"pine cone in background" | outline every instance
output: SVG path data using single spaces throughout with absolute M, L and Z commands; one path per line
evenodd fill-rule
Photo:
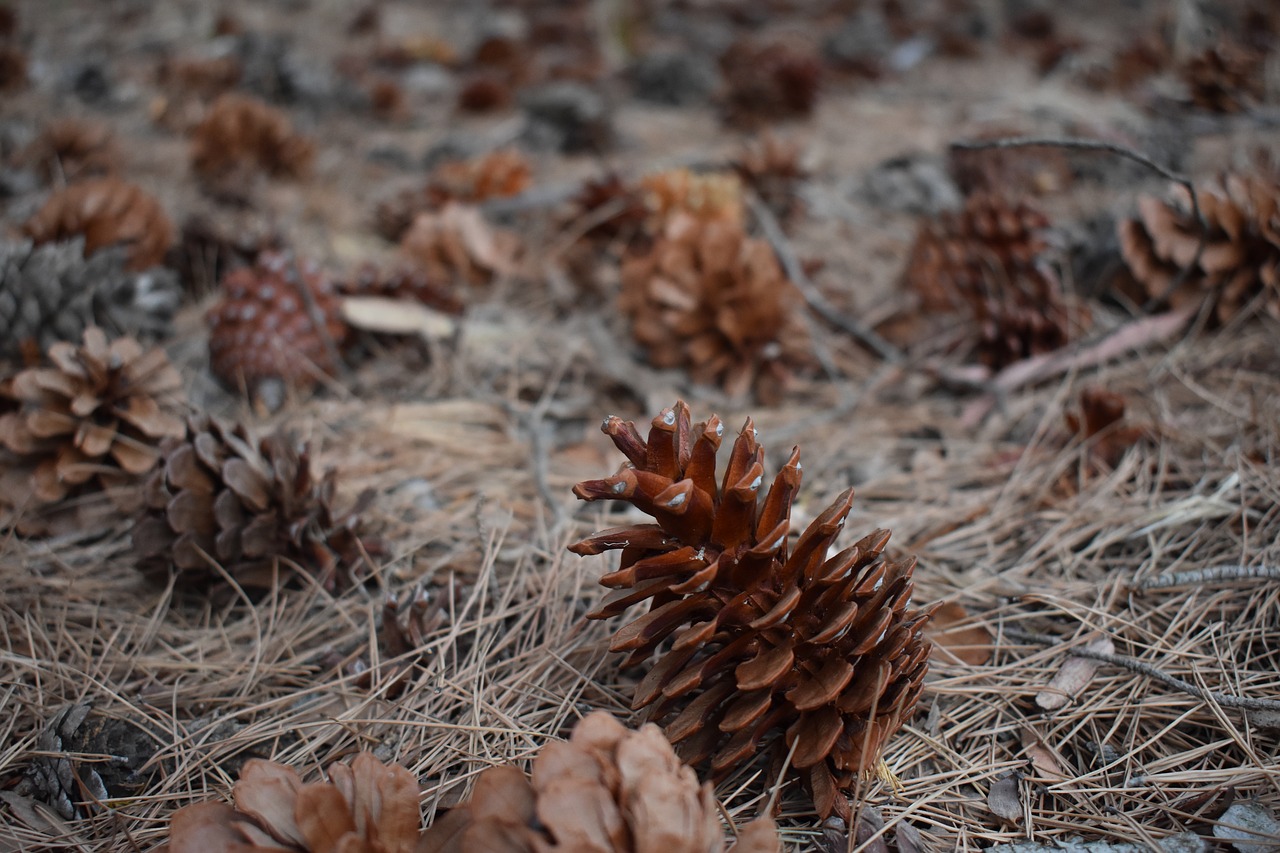
M 448 202 L 438 213 L 423 213 L 418 215 L 400 241 L 400 251 L 405 260 L 432 281 L 481 285 L 490 283 L 495 276 L 509 274 L 514 271 L 518 239 L 513 233 L 490 227 L 479 210 L 471 206 Z
M 783 225 L 788 223 L 801 212 L 803 205 L 798 193 L 799 185 L 809 178 L 809 171 L 801 164 L 802 148 L 796 140 L 784 141 L 767 131 L 745 147 L 732 166 L 745 184 L 752 188 Z
M 51 366 L 22 370 L 5 383 L 6 393 L 20 404 L 17 410 L 0 415 L 0 443 L 10 454 L 0 478 L 0 499 L 14 507 L 50 505 L 76 495 L 105 490 L 123 506 L 130 502 L 128 488 L 156 466 L 163 440 L 184 434 L 182 380 L 161 349 L 144 350 L 135 340 L 125 337 L 109 342 L 101 328 L 86 329 L 82 347 L 58 341 L 46 352 Z
M 783 120 L 806 118 L 812 113 L 817 98 L 822 76 L 822 61 L 814 50 L 781 40 L 763 41 L 741 38 L 732 43 L 720 59 L 720 66 L 727 84 L 724 100 L 724 120 L 733 126 L 753 128 Z
M 640 180 L 640 191 L 651 214 L 651 230 L 655 235 L 661 233 L 672 218 L 678 214 L 684 214 L 705 222 L 721 222 L 740 227 L 745 219 L 741 180 L 730 172 L 695 173 L 682 168 L 647 175 Z
M 978 194 L 969 197 L 962 212 L 947 212 L 921 223 L 905 272 L 906 282 L 919 296 L 925 311 L 968 314 L 975 320 L 978 353 L 984 362 L 997 369 L 1020 359 L 1057 349 L 1067 342 L 1088 317 L 1084 308 L 1068 304 L 1058 278 L 1048 260 L 1047 217 L 1025 202 L 1011 203 L 996 195 Z
M 73 184 L 53 194 L 42 207 L 23 227 L 23 233 L 39 244 L 83 236 L 85 256 L 89 256 L 103 248 L 119 244 L 126 246 L 128 253 L 128 269 L 143 270 L 162 264 L 167 250 L 173 240 L 173 226 L 158 202 L 138 186 L 113 178 L 94 178 Z
M 573 491 L 581 500 L 624 500 L 657 521 L 605 530 L 569 547 L 583 556 L 621 548 L 621 566 L 600 580 L 613 591 L 589 618 L 610 618 L 648 599 L 649 611 L 614 633 L 610 649 L 630 653 L 624 665 L 637 665 L 659 655 L 633 696 L 632 707 L 646 708 L 689 763 L 709 761 L 714 775 L 726 776 L 763 747 L 779 767 L 789 754 L 823 818 L 835 812 L 848 820 L 847 793 L 859 773 L 875 769 L 885 742 L 914 711 L 932 648 L 922 634 L 933 609 L 910 609 L 914 557 L 895 561 L 882 555 L 890 534 L 879 529 L 834 556 L 827 553 L 852 505 L 853 489 L 846 490 L 792 542 L 789 515 L 801 481 L 798 447 L 762 499 L 764 451 L 749 418 L 734 444 L 721 484 L 716 483 L 715 462 L 724 427 L 716 416 L 693 426 L 688 406 L 679 402 L 653 420 L 647 441 L 630 421 L 607 417 L 602 428 L 628 460 L 613 477 L 577 483 Z
M 700 785 L 692 769 L 682 766 L 658 728 L 652 724 L 631 732 L 604 711 L 596 711 L 579 721 L 568 742 L 547 742 L 533 760 L 531 781 L 512 766 L 493 767 L 480 773 L 470 801 L 449 811 L 428 828 L 418 849 L 430 853 L 466 853 L 494 850 L 522 853 L 557 850 L 590 851 L 594 853 L 723 853 L 726 847 L 715 798 L 709 783 Z M 781 853 L 781 845 L 773 819 L 764 816 L 744 826 L 730 850 L 736 853 Z
M 650 214 L 639 189 L 628 184 L 618 174 L 611 172 L 601 177 L 585 181 L 580 191 L 574 198 L 574 219 L 590 220 L 594 223 L 584 233 L 585 237 L 611 240 L 639 232 Z
M 437 212 L 450 201 L 466 204 L 477 204 L 489 199 L 515 196 L 525 191 L 531 184 L 531 171 L 527 159 L 516 150 L 499 150 L 471 160 L 454 161 L 443 164 L 435 169 L 424 186 L 401 191 L 379 203 L 375 210 L 375 226 L 379 234 L 389 240 L 400 241 L 419 214 Z
M 385 765 L 370 752 L 361 752 L 349 764 L 333 763 L 328 768 L 328 782 L 303 783 L 298 773 L 288 766 L 261 759 L 247 761 L 232 791 L 235 807 L 215 800 L 183 807 L 173 814 L 168 844 L 158 848 L 157 853 L 243 853 L 247 851 L 289 851 L 293 853 L 412 853 L 423 849 L 420 843 L 421 821 L 418 804 L 419 784 L 414 774 L 399 765 Z
M 1211 301 L 1213 321 L 1224 324 L 1256 299 L 1271 316 L 1280 316 L 1280 177 L 1262 172 L 1250 175 L 1228 174 L 1217 184 L 1197 187 L 1197 196 L 1206 227 L 1204 249 L 1196 256 L 1202 234 L 1185 192 L 1180 195 L 1181 204 L 1174 206 L 1151 197 L 1141 197 L 1138 202 L 1140 219 L 1120 221 L 1118 228 L 1122 254 L 1132 274 L 1151 299 L 1166 300 L 1175 308 Z M 1177 278 L 1184 267 L 1190 267 L 1179 283 Z
M 210 292 L 234 269 L 252 265 L 261 253 L 285 251 L 284 238 L 269 218 L 250 209 L 221 206 L 211 211 L 191 214 L 182 223 L 178 244 L 169 263 L 177 271 L 184 290 L 199 297 Z
M 103 177 L 115 175 L 120 168 L 121 154 L 111 129 L 105 124 L 77 119 L 64 119 L 51 122 L 24 151 L 23 160 L 32 165 L 46 184 L 61 182 L 68 183 L 88 177 Z
M 242 425 L 229 425 L 208 417 L 190 419 L 187 436 L 164 443 L 162 464 L 144 486 L 145 513 L 133 529 L 133 549 L 143 573 L 163 577 L 171 570 L 181 573 L 186 585 L 220 585 L 224 575 L 212 566 L 216 562 L 240 587 L 271 588 L 278 572 L 282 583 L 299 572 L 332 593 L 350 587 L 368 573 L 360 514 L 372 498 L 370 491 L 360 496 L 351 511 L 341 515 L 334 510 L 336 475 L 332 470 L 317 478 L 312 469 L 309 449 L 285 432 L 256 442 Z
M 131 335 L 143 340 L 163 337 L 170 332 L 171 322 L 182 298 L 176 276 L 162 267 L 138 273 L 124 270 L 125 250 L 121 247 L 102 250 L 85 259 L 82 238 L 34 247 L 29 242 L 0 243 L 0 356 L 16 356 L 26 352 L 43 352 L 56 341 L 79 341 L 87 327 L 97 325 L 114 336 Z
M 1187 60 L 1178 71 L 1187 86 L 1191 100 L 1199 108 L 1211 112 L 1229 114 L 1239 113 L 1262 101 L 1264 96 L 1264 68 L 1266 55 L 1237 45 L 1225 43 L 1207 49 L 1202 53 Z
M 738 396 L 753 388 L 764 397 L 777 398 L 793 363 L 803 361 L 804 335 L 794 327 L 794 288 L 784 275 L 768 243 L 747 237 L 740 227 L 724 221 L 703 222 L 682 214 L 673 218 L 648 252 L 624 259 L 619 307 L 631 320 L 633 335 L 653 365 L 660 368 L 687 367 L 695 382 L 721 384 L 730 395 Z
M 243 388 L 253 396 L 261 394 L 263 381 L 278 381 L 296 390 L 312 389 L 324 375 L 333 375 L 339 369 L 341 348 L 348 330 L 340 315 L 340 305 L 333 282 L 312 263 L 298 260 L 290 253 L 266 252 L 260 255 L 253 266 L 233 270 L 221 281 L 222 298 L 207 314 L 211 371 L 230 388 Z
M 274 177 L 301 179 L 309 173 L 314 155 L 314 146 L 309 140 L 295 133 L 287 117 L 278 110 L 255 98 L 238 94 L 226 94 L 217 99 L 192 134 L 191 157 L 192 167 L 206 187 L 220 193 L 244 194 L 242 184 L 256 171 Z

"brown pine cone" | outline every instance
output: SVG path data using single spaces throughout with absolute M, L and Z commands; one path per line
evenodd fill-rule
M 776 121 L 808 117 L 812 112 L 818 96 L 822 74 L 822 62 L 812 49 L 783 40 L 761 41 L 741 38 L 730 45 L 719 62 L 727 84 L 724 106 L 725 121 L 737 127 L 756 127 Z
M 428 181 L 426 193 L 434 209 L 449 201 L 477 204 L 493 198 L 504 198 L 519 195 L 531 186 L 531 167 L 526 157 L 517 150 L 507 149 L 494 151 L 476 158 L 444 163 L 434 169 Z
M 51 122 L 26 149 L 23 159 L 32 165 L 45 183 L 68 183 L 85 178 L 111 176 L 119 170 L 121 156 L 112 131 L 106 124 L 75 119 L 64 119 Z
M 309 449 L 287 433 L 279 433 L 257 442 L 242 425 L 228 425 L 207 416 L 189 420 L 187 437 L 165 442 L 162 463 L 146 483 L 144 516 L 133 529 L 133 547 L 140 569 L 152 576 L 166 576 L 170 570 L 183 573 L 184 582 L 219 586 L 224 577 L 215 564 L 242 587 L 271 588 L 278 574 L 283 582 L 300 572 L 330 592 L 346 589 L 367 575 L 366 544 L 361 538 L 361 513 L 373 494 L 362 494 L 351 511 L 341 515 L 334 510 L 336 479 L 332 470 L 317 478 L 312 469 Z
M 277 380 L 292 388 L 305 390 L 314 387 L 323 376 L 336 374 L 340 363 L 340 349 L 349 330 L 341 318 L 340 305 L 333 282 L 312 263 L 296 259 L 292 253 L 268 252 L 259 255 L 254 265 L 230 271 L 220 284 L 224 296 L 208 312 L 210 363 L 212 372 L 230 387 L 244 389 L 257 397 L 265 380 Z
M 799 185 L 809 178 L 809 172 L 801 162 L 802 150 L 800 144 L 794 141 L 783 141 L 766 131 L 758 140 L 746 146 L 732 166 L 745 184 L 751 187 L 782 223 L 787 223 L 800 213 L 804 204 L 798 194 Z
M 1188 88 L 1192 102 L 1201 109 L 1213 112 L 1231 114 L 1241 112 L 1264 99 L 1264 67 L 1266 55 L 1241 46 L 1225 43 L 1207 49 L 1202 53 L 1187 60 L 1179 71 Z
M 685 214 L 701 221 L 718 221 L 741 227 L 744 220 L 744 208 L 741 182 L 737 176 L 728 172 L 696 173 L 680 168 L 647 175 L 640 180 L 640 192 L 650 213 L 650 230 L 656 235 L 662 232 L 670 220 L 678 214 Z
M 795 293 L 767 243 L 747 237 L 740 227 L 723 221 L 702 222 L 683 214 L 675 216 L 648 252 L 626 258 L 621 269 L 622 289 L 618 307 L 631 319 L 633 335 L 652 364 L 660 368 L 687 367 L 695 382 L 721 384 L 730 395 L 740 395 L 752 388 L 766 396 L 775 396 L 787 379 L 791 365 L 803 360 L 803 333 L 795 328 L 793 309 Z
M 156 466 L 163 440 L 184 434 L 182 415 L 185 405 L 181 379 L 161 349 L 144 350 L 133 338 L 122 337 L 110 342 L 100 328 L 88 328 L 81 346 L 58 341 L 46 351 L 51 366 L 22 370 L 4 383 L 4 393 L 18 403 L 16 410 L 0 415 L 0 445 L 8 451 L 0 481 L 0 505 L 46 507 L 77 495 L 105 490 L 122 505 L 129 505 L 129 489 Z
M 518 239 L 510 232 L 492 228 L 476 207 L 449 202 L 437 213 L 423 213 L 418 215 L 400 240 L 400 251 L 405 260 L 432 281 L 478 285 L 488 284 L 495 276 L 513 272 Z
M 531 780 L 513 766 L 492 767 L 479 775 L 470 801 L 449 811 L 425 831 L 423 850 L 438 853 L 577 851 L 597 853 L 722 853 L 727 849 L 711 784 L 700 785 L 692 769 L 682 766 L 659 729 L 651 724 L 631 732 L 604 711 L 595 711 L 580 721 L 568 741 L 546 743 L 534 759 Z M 731 850 L 735 853 L 782 853 L 774 821 L 764 816 L 743 827 Z
M 1011 203 L 996 195 L 978 194 L 969 197 L 963 210 L 922 222 L 905 271 L 906 282 L 919 296 L 925 311 L 967 314 L 975 320 L 978 351 L 983 361 L 996 369 L 1030 356 L 1054 350 L 1066 343 L 1086 317 L 1083 307 L 1069 306 L 1048 257 L 1047 216 L 1024 202 Z
M 574 218 L 592 222 L 583 236 L 608 240 L 638 232 L 648 218 L 649 212 L 639 189 L 628 184 L 617 173 L 609 173 L 599 178 L 587 180 L 574 199 Z
M 209 189 L 243 195 L 243 187 L 236 187 L 257 171 L 273 177 L 300 179 L 309 174 L 314 156 L 314 146 L 309 140 L 295 133 L 287 117 L 278 110 L 255 98 L 238 94 L 225 94 L 212 104 L 203 120 L 193 131 L 191 151 L 192 168 Z
M 646 441 L 631 422 L 607 417 L 602 428 L 628 460 L 613 477 L 577 483 L 573 491 L 581 500 L 625 500 L 657 522 L 607 529 L 569 547 L 575 554 L 588 555 L 621 549 L 620 567 L 599 581 L 613 591 L 589 618 L 611 618 L 648 599 L 649 611 L 614 633 L 610 649 L 630 653 L 625 665 L 638 665 L 658 655 L 631 702 L 661 724 L 684 758 L 694 765 L 709 760 L 713 774 L 725 776 L 763 748 L 779 766 L 787 758 L 808 787 L 823 818 L 835 812 L 848 819 L 847 793 L 860 773 L 875 769 L 886 741 L 914 711 L 932 649 L 922 631 L 933 610 L 911 608 L 913 558 L 894 560 L 882 556 L 890 531 L 877 530 L 835 555 L 827 554 L 852 505 L 853 489 L 846 490 L 795 540 L 789 537 L 790 513 L 801 479 L 798 447 L 763 497 L 763 451 L 750 418 L 735 441 L 724 477 L 718 485 L 714 466 L 724 427 L 716 416 L 693 426 L 688 406 L 681 401 L 654 419 Z
M 126 245 L 129 253 L 128 267 L 133 270 L 141 270 L 160 265 L 173 239 L 173 226 L 158 202 L 138 186 L 113 178 L 94 178 L 73 184 L 53 194 L 44 205 L 23 227 L 23 232 L 38 244 L 83 236 L 86 258 L 102 248 L 120 244 Z
M 1280 178 L 1263 172 L 1251 175 L 1227 174 L 1216 184 L 1197 188 L 1198 202 L 1205 221 L 1204 247 L 1196 257 L 1202 234 L 1185 194 L 1177 207 L 1148 196 L 1138 199 L 1139 219 L 1120 221 L 1118 229 L 1122 253 L 1130 271 L 1151 299 L 1166 300 L 1174 308 L 1211 301 L 1213 321 L 1224 324 L 1256 299 L 1271 316 L 1280 316 Z

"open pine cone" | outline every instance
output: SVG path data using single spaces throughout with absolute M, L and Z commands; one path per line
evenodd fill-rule
M 496 275 L 510 274 L 513 270 L 518 241 L 513 232 L 492 228 L 476 207 L 449 202 L 439 212 L 419 214 L 400 240 L 400 252 L 409 263 L 432 281 L 476 285 L 489 284 Z
M 1138 199 L 1139 220 L 1124 220 L 1118 225 L 1122 254 L 1131 272 L 1151 299 L 1166 300 L 1175 308 L 1212 300 L 1214 322 L 1225 323 L 1256 298 L 1269 313 L 1280 318 L 1280 178 L 1264 173 L 1250 175 L 1228 174 L 1216 185 L 1197 187 L 1197 197 L 1205 221 L 1204 248 L 1196 256 L 1202 233 L 1185 195 L 1178 207 L 1148 196 Z M 1189 267 L 1179 283 L 1180 270 Z
M 651 215 L 651 230 L 659 234 L 676 214 L 684 214 L 700 221 L 716 221 L 741 226 L 744 220 L 744 207 L 741 182 L 737 176 L 728 172 L 696 173 L 683 168 L 649 174 L 640 180 L 640 192 Z
M 23 227 L 24 233 L 38 244 L 83 236 L 86 257 L 103 248 L 122 244 L 127 246 L 130 270 L 143 270 L 161 264 L 174 235 L 172 224 L 157 201 L 137 186 L 114 178 L 96 178 L 75 183 L 53 194 L 44 205 Z
M 1236 44 L 1224 43 L 1206 49 L 1201 53 L 1188 59 L 1178 70 L 1187 88 L 1191 100 L 1198 108 L 1217 113 L 1232 114 L 1241 112 L 1262 101 L 1265 94 L 1265 74 L 1266 54 Z
M 274 177 L 303 178 L 309 173 L 315 149 L 309 140 L 295 133 L 287 117 L 277 109 L 255 98 L 238 94 L 226 94 L 216 100 L 192 134 L 191 161 L 193 170 L 208 187 L 242 194 L 243 188 L 235 188 L 254 172 L 262 172 Z
M 420 840 L 421 820 L 418 804 L 419 784 L 413 773 L 397 765 L 385 765 L 370 752 L 361 752 L 348 764 L 334 762 L 328 768 L 328 782 L 303 783 L 298 773 L 288 766 L 257 758 L 247 761 L 233 789 L 234 806 L 214 801 L 186 806 L 173 814 L 169 841 L 156 853 L 248 853 L 252 851 L 302 853 L 416 853 L 427 849 Z
M 105 489 L 124 506 L 129 505 L 128 492 L 117 487 L 131 485 L 150 472 L 160 458 L 161 441 L 184 434 L 182 380 L 161 349 L 144 350 L 136 340 L 125 337 L 109 342 L 102 329 L 88 328 L 80 347 L 66 342 L 54 343 L 46 353 L 51 366 L 22 370 L 4 384 L 4 393 L 19 403 L 17 410 L 0 415 L 0 444 L 8 453 L 0 479 L 0 505 L 44 507 L 76 495 Z
M 962 211 L 944 213 L 921 224 L 905 272 L 906 283 L 918 293 L 925 311 L 967 314 L 976 321 L 978 352 L 983 361 L 995 368 L 1063 346 L 1086 320 L 1085 309 L 1069 304 L 1048 258 L 1047 217 L 1026 203 L 1011 203 L 998 196 L 982 193 L 969 196 Z
M 463 204 L 478 204 L 490 199 L 514 196 L 524 192 L 530 185 L 530 167 L 527 159 L 517 150 L 498 150 L 474 159 L 448 162 L 436 167 L 425 185 L 401 191 L 378 204 L 375 213 L 375 224 L 379 233 L 390 240 L 399 240 L 411 226 L 418 215 L 436 211 L 451 201 Z
M 726 847 L 711 784 L 700 785 L 692 769 L 682 766 L 658 728 L 652 725 L 631 732 L 602 710 L 581 719 L 568 742 L 551 742 L 543 746 L 533 761 L 531 781 L 514 766 L 491 767 L 478 776 L 471 801 L 448 812 L 425 832 L 421 853 L 477 853 L 481 851 L 536 853 L 555 851 L 606 853 L 723 853 Z M 731 850 L 735 853 L 780 853 L 781 847 L 773 820 L 762 817 L 745 826 Z
M 724 221 L 700 221 L 682 213 L 674 217 L 648 252 L 628 257 L 623 263 L 620 308 L 631 320 L 633 333 L 651 363 L 660 368 L 687 366 L 695 382 L 720 383 L 730 395 L 740 395 L 752 388 L 765 397 L 776 396 L 788 375 L 789 363 L 802 360 L 803 334 L 794 328 L 792 306 L 795 293 L 767 243 L 747 237 L 740 226 Z
M 317 478 L 312 469 L 310 452 L 289 434 L 280 432 L 256 443 L 244 427 L 206 417 L 190 419 L 187 437 L 166 442 L 162 447 L 163 461 L 144 486 L 145 514 L 133 529 L 133 547 L 143 572 L 161 577 L 171 569 L 187 573 L 183 578 L 215 583 L 222 578 L 214 562 L 243 587 L 270 588 L 277 572 L 283 579 L 298 571 L 330 591 L 349 587 L 367 573 L 359 514 L 372 498 L 371 492 L 360 495 L 353 510 L 340 514 L 334 510 L 336 475 L 332 470 Z
M 207 318 L 210 328 L 210 366 L 215 375 L 231 387 L 243 387 L 254 395 L 260 394 L 263 381 L 275 380 L 297 389 L 313 388 L 323 375 L 331 375 L 339 368 L 340 348 L 349 330 L 340 315 L 340 305 L 333 282 L 313 264 L 287 253 L 267 252 L 259 255 L 254 266 L 233 270 L 222 280 L 223 299 L 211 308 Z
M 713 774 L 725 776 L 763 748 L 779 763 L 789 755 L 824 818 L 835 811 L 848 820 L 847 792 L 859 773 L 875 769 L 886 741 L 914 711 L 932 648 L 922 632 L 933 610 L 911 608 L 913 558 L 894 560 L 883 555 L 890 531 L 877 530 L 835 555 L 827 554 L 852 504 L 853 489 L 846 490 L 793 541 L 790 534 L 790 511 L 801 481 L 798 447 L 763 496 L 763 453 L 750 418 L 735 441 L 723 479 L 717 484 L 714 466 L 724 427 L 716 416 L 694 426 L 688 407 L 679 401 L 654 419 L 646 441 L 632 422 L 607 417 L 602 428 L 629 460 L 612 478 L 580 482 L 573 491 L 581 500 L 625 500 L 657 521 L 604 530 L 569 547 L 580 556 L 621 549 L 621 566 L 600 579 L 613 591 L 589 618 L 610 618 L 648 599 L 649 611 L 614 633 L 610 649 L 630 653 L 625 665 L 641 664 L 656 653 L 659 657 L 636 690 L 632 704 L 660 723 L 685 759 L 694 765 L 709 759 Z

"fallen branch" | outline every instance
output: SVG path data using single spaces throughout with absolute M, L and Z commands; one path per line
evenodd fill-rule
M 1256 580 L 1260 579 L 1280 581 L 1280 566 L 1258 565 L 1259 566 L 1225 565 L 1216 567 L 1180 572 L 1146 578 L 1132 588 L 1139 590 L 1161 589 L 1179 586 L 1200 585 L 1237 580 Z
M 1095 660 L 1124 668 L 1206 701 L 1226 707 L 1249 711 L 1256 711 L 1280 715 L 1280 701 L 1242 697 L 1211 691 L 1166 673 L 1152 665 L 1128 656 L 1107 653 L 1082 647 L 1069 650 L 1069 655 Z M 1006 627 L 1003 632 L 1012 638 L 1047 646 L 1057 646 L 1063 643 L 1062 638 Z

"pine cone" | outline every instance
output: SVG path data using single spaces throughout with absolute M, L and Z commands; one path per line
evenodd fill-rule
M 491 228 L 476 208 L 449 202 L 437 213 L 420 213 L 401 239 L 400 250 L 405 259 L 431 280 L 452 283 L 460 281 L 473 285 L 486 285 L 496 276 L 513 272 L 517 241 L 512 233 Z
M 270 588 L 277 573 L 284 579 L 301 572 L 330 592 L 350 587 L 367 573 L 359 515 L 373 495 L 364 493 L 350 512 L 338 515 L 333 508 L 337 476 L 330 470 L 318 479 L 312 469 L 309 449 L 284 432 L 255 442 L 244 427 L 202 417 L 189 420 L 187 436 L 163 444 L 163 463 L 146 482 L 144 516 L 133 529 L 133 548 L 143 573 L 162 577 L 172 570 L 185 573 L 187 583 L 218 584 L 223 575 L 211 566 L 215 562 L 242 587 Z
M 160 265 L 173 238 L 172 224 L 157 201 L 137 186 L 114 178 L 96 178 L 75 183 L 53 194 L 44 205 L 23 227 L 24 234 L 40 244 L 83 235 L 85 256 L 89 256 L 103 248 L 123 243 L 128 249 L 128 268 L 137 271 Z
M 419 784 L 414 774 L 399 765 L 385 765 L 370 752 L 361 752 L 348 764 L 332 763 L 328 769 L 329 781 L 304 784 L 296 770 L 276 762 L 257 759 L 247 761 L 232 791 L 235 807 L 217 801 L 188 805 L 173 814 L 169 841 L 156 853 L 242 853 L 246 851 L 290 851 L 294 853 L 413 853 L 420 850 L 421 819 L 418 804 Z
M 822 75 L 822 63 L 814 51 L 780 40 L 760 42 L 744 38 L 733 42 L 719 61 L 728 87 L 725 97 L 725 121 L 737 127 L 754 127 L 780 120 L 808 117 L 816 102 Z
M 787 223 L 800 213 L 803 203 L 798 194 L 798 186 L 809 178 L 809 173 L 801 162 L 802 147 L 796 141 L 783 141 L 766 131 L 758 140 L 746 147 L 732 166 L 745 184 L 751 187 L 782 223 Z
M 348 330 L 340 315 L 340 305 L 332 281 L 310 262 L 297 260 L 291 253 L 268 252 L 259 255 L 254 266 L 232 270 L 222 281 L 223 298 L 210 309 L 207 319 L 210 329 L 210 368 L 227 386 L 243 388 L 256 396 L 261 390 L 260 383 L 272 379 L 299 390 L 313 388 L 323 375 L 333 375 L 339 367 L 340 351 Z
M 995 195 L 974 194 L 959 213 L 943 213 L 935 220 L 922 222 L 912 249 L 904 278 L 919 295 L 925 311 L 967 313 L 976 321 L 979 352 L 983 361 L 996 368 L 1027 357 L 1059 348 L 1070 339 L 1076 327 L 1085 321 L 1084 309 L 1069 306 L 1047 257 L 1048 243 L 1043 234 L 1049 223 L 1047 217 L 1026 203 L 1012 204 Z
M 767 243 L 747 237 L 740 227 L 721 221 L 701 222 L 685 215 L 677 215 L 646 254 L 627 257 L 622 268 L 621 310 L 631 319 L 633 333 L 651 363 L 660 368 L 687 366 L 695 382 L 720 383 L 730 395 L 742 394 L 752 387 L 767 396 L 775 393 L 787 377 L 790 363 L 803 359 L 796 342 L 801 333 L 791 327 L 794 292 Z
M 141 339 L 161 337 L 169 333 L 172 319 L 182 297 L 175 275 L 161 267 L 138 273 L 124 271 L 125 251 L 121 246 L 100 251 L 85 259 L 81 237 L 64 242 L 50 243 L 33 248 L 31 242 L 0 243 L 0 355 L 16 356 L 25 351 L 43 352 L 56 341 L 79 341 L 88 326 L 99 325 L 114 336 L 132 335 Z
M 543 747 L 533 761 L 531 782 L 514 766 L 493 767 L 479 774 L 470 803 L 454 808 L 426 830 L 423 849 L 435 853 L 467 853 L 499 850 L 520 853 L 543 851 L 593 851 L 597 853 L 656 853 L 724 853 L 725 843 L 711 784 L 700 785 L 692 769 L 681 765 L 656 725 L 630 732 L 604 711 L 595 711 L 579 722 L 568 742 L 550 742 Z M 782 853 L 774 822 L 765 816 L 745 826 L 731 850 L 737 853 Z
M 1140 197 L 1138 204 L 1140 219 L 1121 221 L 1118 227 L 1122 254 L 1130 270 L 1152 299 L 1166 300 L 1175 308 L 1210 300 L 1213 305 L 1212 320 L 1224 324 L 1260 296 L 1262 306 L 1274 317 L 1280 317 L 1280 178 L 1260 172 L 1253 175 L 1227 174 L 1218 184 L 1197 188 L 1197 197 L 1206 224 L 1205 245 L 1196 258 L 1202 233 L 1185 195 L 1178 208 L 1151 197 Z M 1183 267 L 1190 267 L 1175 289 L 1174 285 Z
M 586 181 L 574 200 L 575 217 L 582 218 L 590 217 L 593 224 L 585 231 L 584 236 L 609 240 L 637 232 L 648 218 L 649 212 L 638 189 L 628 184 L 616 173 L 610 173 L 600 178 Z M 613 213 L 602 219 L 598 215 L 608 211 Z
M 516 150 L 499 150 L 474 159 L 448 162 L 436 168 L 424 186 L 403 190 L 379 203 L 375 211 L 375 225 L 379 234 L 390 240 L 401 240 L 418 215 L 436 212 L 451 201 L 467 204 L 477 204 L 492 198 L 503 198 L 518 195 L 530 186 L 530 169 L 527 159 Z
M 1189 59 L 1179 71 L 1188 88 L 1192 102 L 1199 108 L 1212 112 L 1230 114 L 1239 113 L 1260 102 L 1264 95 L 1264 73 L 1265 55 L 1240 46 L 1226 43 L 1207 49 L 1202 53 Z
M 20 403 L 18 410 L 0 415 L 0 443 L 10 455 L 0 482 L 0 500 L 15 507 L 29 504 L 36 507 L 54 504 L 73 496 L 132 484 L 151 471 L 159 459 L 162 440 L 183 434 L 182 411 L 184 407 L 181 378 L 161 349 L 144 350 L 133 338 L 119 338 L 109 343 L 101 328 L 86 329 L 82 347 L 63 342 L 54 343 L 46 353 L 52 366 L 21 370 L 6 385 L 6 393 Z M 127 493 L 117 489 L 113 497 L 127 504 Z
M 243 195 L 242 185 L 253 172 L 262 172 L 270 176 L 300 179 L 309 173 L 314 155 L 314 147 L 310 141 L 294 133 L 291 123 L 282 112 L 255 98 L 237 94 L 227 94 L 218 98 L 209 109 L 204 119 L 193 131 L 191 154 L 192 168 L 209 189 Z
M 651 230 L 656 234 L 661 233 L 672 218 L 682 213 L 702 221 L 717 221 L 741 227 L 744 219 L 744 212 L 741 183 L 737 176 L 728 172 L 695 173 L 682 168 L 652 174 L 640 179 L 640 190 L 651 213 Z
M 101 123 L 72 119 L 52 121 L 26 149 L 23 160 L 32 165 L 46 184 L 60 182 L 68 183 L 88 177 L 101 177 L 114 175 L 119 169 L 121 155 L 110 127 Z
M 685 759 L 694 765 L 710 759 L 713 774 L 725 776 L 763 747 L 779 765 L 789 755 L 824 818 L 836 811 L 848 820 L 848 802 L 838 794 L 851 788 L 857 774 L 875 768 L 885 742 L 912 713 L 927 669 L 931 644 L 921 635 L 933 609 L 910 609 L 914 557 L 896 561 L 882 556 L 890 532 L 879 529 L 832 557 L 827 554 L 852 504 L 853 489 L 846 490 L 793 542 L 788 537 L 791 507 L 801 480 L 798 447 L 761 501 L 764 452 L 750 418 L 735 441 L 721 485 L 716 486 L 715 459 L 724 429 L 718 417 L 692 426 L 689 408 L 681 401 L 655 418 L 646 441 L 631 422 L 610 416 L 602 427 L 629 460 L 612 478 L 580 482 L 573 491 L 581 500 L 625 500 L 658 522 L 608 529 L 569 547 L 583 556 L 621 548 L 621 566 L 600 580 L 613 591 L 589 618 L 610 618 L 647 599 L 650 611 L 615 632 L 610 649 L 630 653 L 625 665 L 638 665 L 657 653 L 659 658 L 637 688 L 632 704 L 660 723 Z

